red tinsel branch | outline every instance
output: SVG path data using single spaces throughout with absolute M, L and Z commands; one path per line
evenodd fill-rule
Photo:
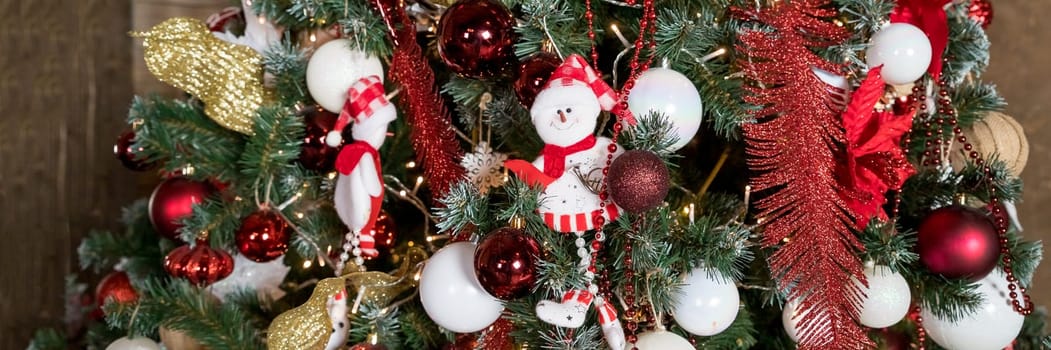
M 835 174 L 837 161 L 843 158 L 845 137 L 839 114 L 830 107 L 834 105 L 825 85 L 812 71 L 813 67 L 835 72 L 841 68 L 817 56 L 810 50 L 836 44 L 846 38 L 847 32 L 830 21 L 836 14 L 827 0 L 795 0 L 779 2 L 772 8 L 734 10 L 740 18 L 765 24 L 770 30 L 748 31 L 742 35 L 739 50 L 748 54 L 740 62 L 750 82 L 745 101 L 760 107 L 753 113 L 758 122 L 744 127 L 750 169 L 757 174 L 751 180 L 752 186 L 764 197 L 755 203 L 764 226 L 762 244 L 766 247 L 780 247 L 767 260 L 780 289 L 789 291 L 788 299 L 798 303 L 800 349 L 859 349 L 874 346 L 856 322 L 861 291 L 852 279 L 864 281 L 862 264 L 856 254 L 865 248 L 852 233 L 853 224 L 846 205 L 839 195 Z
M 398 98 L 398 103 L 412 128 L 411 137 L 417 160 L 422 166 L 431 188 L 436 197 L 444 196 L 452 185 L 463 177 L 465 172 L 460 163 L 463 154 L 452 128 L 451 119 L 443 99 L 436 89 L 434 73 L 428 64 L 416 40 L 415 26 L 406 14 L 401 2 L 390 0 L 372 0 L 373 4 L 384 18 L 394 45 L 394 50 L 389 71 L 392 80 L 401 86 L 403 98 Z

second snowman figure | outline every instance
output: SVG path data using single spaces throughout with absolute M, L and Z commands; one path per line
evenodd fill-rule
M 621 209 L 611 202 L 604 207 L 597 193 L 600 184 L 603 180 L 602 171 L 610 151 L 610 145 L 615 145 L 609 138 L 594 136 L 600 111 L 613 111 L 617 101 L 616 92 L 603 81 L 580 55 L 572 55 L 556 70 L 536 98 L 530 110 L 532 121 L 545 145 L 539 157 L 531 163 L 521 160 L 510 160 L 504 165 L 525 182 L 543 188 L 539 212 L 548 227 L 557 232 L 577 233 L 595 229 L 595 217 L 602 216 L 608 224 L 618 217 Z M 614 158 L 622 152 L 616 145 L 613 152 Z

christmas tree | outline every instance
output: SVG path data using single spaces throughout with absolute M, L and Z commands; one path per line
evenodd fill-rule
M 157 78 L 186 92 L 185 98 L 138 97 L 130 104 L 129 126 L 114 150 L 129 169 L 156 172 L 162 180 L 150 197 L 128 205 L 122 216 L 125 232 L 91 232 L 77 250 L 84 271 L 107 275 L 94 289 L 70 276 L 67 328 L 39 330 L 30 349 L 96 348 L 168 349 L 716 349 L 749 348 L 767 349 L 1036 349 L 1050 347 L 1043 310 L 1032 305 L 1029 287 L 1042 255 L 1041 243 L 1025 240 L 1014 212 L 1028 151 L 1024 136 L 991 83 L 981 81 L 990 46 L 983 29 L 992 19 L 988 0 L 458 0 L 246 0 L 205 20 L 178 17 L 131 35 L 142 41 L 148 68 Z

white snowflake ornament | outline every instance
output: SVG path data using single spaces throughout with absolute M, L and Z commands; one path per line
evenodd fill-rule
M 490 188 L 497 188 L 502 186 L 505 181 L 506 177 L 502 170 L 503 164 L 508 158 L 506 154 L 495 152 L 493 150 L 487 142 L 482 141 L 478 143 L 473 153 L 465 154 L 461 162 L 467 172 L 465 176 L 482 194 L 486 194 Z

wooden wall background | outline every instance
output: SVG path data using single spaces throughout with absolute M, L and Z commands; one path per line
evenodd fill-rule
M 62 299 L 64 276 L 79 270 L 74 249 L 89 228 L 114 228 L 121 206 L 150 192 L 153 177 L 127 172 L 112 157 L 112 143 L 122 128 L 127 106 L 133 93 L 158 92 L 175 93 L 149 76 L 141 62 L 141 47 L 125 35 L 130 29 L 145 29 L 171 16 L 192 16 L 200 18 L 228 4 L 231 0 L 0 0 L 0 94 L 0 309 L 0 349 L 24 349 L 33 330 L 40 326 L 61 324 L 63 309 Z M 1051 199 L 1051 122 L 1046 116 L 1051 110 L 1051 67 L 1043 63 L 1050 54 L 1051 31 L 1039 22 L 1039 14 L 1051 12 L 1051 2 L 993 0 L 997 16 L 989 33 L 993 42 L 992 63 L 985 79 L 996 82 L 1010 103 L 1008 113 L 1016 117 L 1026 129 L 1031 145 L 1030 163 L 1023 175 L 1027 187 L 1020 209 L 1028 237 L 1051 239 L 1051 216 L 1046 215 Z M 1033 298 L 1043 305 L 1051 305 L 1051 268 L 1047 262 L 1039 271 Z

